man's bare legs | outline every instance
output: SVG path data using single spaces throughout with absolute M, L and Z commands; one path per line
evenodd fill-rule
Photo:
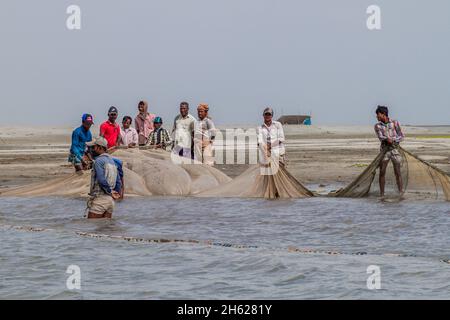
M 401 167 L 400 163 L 397 163 L 393 162 L 395 177 L 396 175 L 396 181 L 399 193 L 402 194 L 403 192 L 403 181 L 401 173 Z
M 83 173 L 83 169 L 82 164 L 74 164 L 75 172 L 76 173 L 79 175 L 82 175 Z
M 384 197 L 385 193 L 386 175 L 387 167 L 389 163 L 389 160 L 385 160 L 387 161 L 382 161 L 380 164 L 379 182 L 380 190 L 380 196 L 383 197 Z
M 389 163 L 389 159 L 381 162 L 380 167 L 379 181 L 380 187 L 380 197 L 384 197 L 385 193 L 386 175 L 387 167 Z M 400 163 L 397 163 L 393 161 L 394 171 L 396 177 L 396 181 L 399 193 L 402 194 L 403 192 L 403 181 L 401 173 L 401 167 Z

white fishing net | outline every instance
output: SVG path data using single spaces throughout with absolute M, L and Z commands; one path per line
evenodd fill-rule
M 210 166 L 196 162 L 192 164 L 179 164 L 186 160 L 162 150 L 119 149 L 112 155 L 123 161 L 125 189 L 125 194 L 129 196 L 144 196 L 161 195 L 182 196 L 195 195 L 201 197 L 220 197 L 275 198 L 303 198 L 315 195 L 290 174 L 284 165 L 280 165 L 275 174 L 264 174 L 260 165 L 252 166 L 233 180 L 220 171 Z M 405 191 L 402 197 L 409 199 L 433 199 L 450 201 L 450 176 L 443 171 L 400 148 L 399 151 L 402 157 L 401 169 Z M 90 172 L 88 171 L 81 176 L 74 173 L 69 175 L 52 180 L 21 187 L 6 189 L 1 192 L 1 196 L 66 196 L 83 197 L 88 195 L 90 182 Z M 380 196 L 378 180 L 380 162 L 385 155 L 381 153 L 361 175 L 347 186 L 328 195 L 334 197 L 355 197 Z M 399 197 L 394 172 L 390 163 L 386 175 L 386 197 Z
M 279 198 L 303 198 L 313 196 L 313 193 L 305 187 L 289 173 L 284 165 L 279 166 L 277 171 L 272 174 L 267 174 L 267 171 L 259 165 L 254 165 L 248 169 L 243 173 L 231 181 L 216 188 L 199 193 L 197 196 L 204 197 L 237 197 L 260 198 L 272 199 Z
M 129 196 L 140 196 L 163 195 L 183 196 L 195 194 L 213 188 L 230 181 L 230 178 L 215 168 L 200 163 L 190 164 L 178 164 L 172 160 L 169 152 L 160 150 L 119 149 L 111 155 L 123 161 L 125 194 Z M 89 193 L 90 177 L 90 171 L 86 171 L 82 176 L 74 173 L 57 179 L 2 191 L 1 196 L 85 196 Z

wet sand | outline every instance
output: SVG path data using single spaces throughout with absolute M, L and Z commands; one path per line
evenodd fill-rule
M 374 158 L 377 154 L 379 149 L 379 143 L 374 134 L 372 126 L 285 126 L 288 168 L 292 174 L 306 184 L 320 188 L 345 185 L 354 179 Z M 0 169 L 2 173 L 0 180 L 0 188 L 22 185 L 34 182 L 52 179 L 72 172 L 72 167 L 67 161 L 70 144 L 72 128 L 68 127 L 0 127 Z M 444 170 L 450 174 L 450 126 L 435 127 L 415 126 L 404 126 L 406 137 L 403 147 Z M 233 178 L 248 168 L 248 164 L 220 164 L 215 166 Z M 93 133 L 98 133 L 94 128 Z

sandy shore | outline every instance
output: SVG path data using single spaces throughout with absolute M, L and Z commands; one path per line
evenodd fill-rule
M 332 188 L 344 185 L 354 179 L 377 154 L 379 149 L 379 143 L 374 135 L 372 126 L 285 126 L 287 141 L 288 168 L 296 177 L 309 186 Z M 0 188 L 25 184 L 54 178 L 72 172 L 72 168 L 67 159 L 71 136 L 72 128 L 68 127 L 15 127 L 0 127 L 0 169 L 2 173 L 0 180 Z M 404 126 L 406 137 L 403 147 L 450 173 L 450 126 L 434 127 Z M 244 164 L 221 164 L 216 167 L 231 177 L 235 177 L 245 170 L 249 166 Z

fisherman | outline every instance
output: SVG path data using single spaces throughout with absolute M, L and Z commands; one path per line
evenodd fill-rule
M 156 149 L 161 149 L 166 150 L 166 148 L 172 144 L 172 141 L 168 132 L 165 128 L 162 127 L 163 122 L 161 117 L 157 116 L 154 120 L 154 129 L 150 134 L 147 144 L 147 146 L 149 146 Z
M 263 110 L 264 123 L 258 128 L 258 140 L 259 158 L 259 162 L 262 166 L 267 167 L 272 163 L 277 169 L 279 164 L 284 165 L 285 163 L 285 137 L 283 128 L 281 123 L 273 120 L 274 113 L 272 108 L 268 107 Z
M 74 165 L 75 170 L 78 174 L 82 174 L 82 170 L 87 170 L 86 151 L 86 143 L 92 141 L 92 135 L 90 129 L 93 124 L 93 119 L 92 115 L 88 114 L 82 114 L 82 125 L 74 130 L 72 134 L 72 139 L 69 158 L 68 156 L 68 161 Z
M 193 159 L 194 156 L 193 151 L 193 139 L 195 118 L 189 113 L 189 104 L 186 102 L 180 102 L 180 114 L 175 117 L 172 132 L 172 136 L 174 144 L 173 152 L 179 156 L 188 158 Z
M 132 118 L 129 116 L 124 116 L 122 122 L 122 128 L 120 132 L 120 137 L 119 144 L 125 146 L 129 148 L 132 148 L 138 146 L 138 135 L 137 130 L 131 127 L 132 122 Z
M 138 110 L 139 112 L 135 119 L 135 126 L 138 133 L 138 140 L 139 146 L 146 146 L 150 132 L 154 130 L 153 121 L 156 116 L 148 112 L 148 103 L 145 101 L 140 101 L 138 105 Z
M 100 129 L 100 136 L 105 138 L 108 143 L 108 150 L 117 146 L 120 138 L 120 126 L 116 122 L 118 115 L 118 111 L 116 107 L 110 106 L 108 113 L 108 120 L 101 124 Z
M 115 206 L 114 201 L 120 199 L 121 189 L 121 181 L 120 172 L 118 169 L 118 163 L 107 153 L 108 147 L 108 143 L 106 139 L 102 137 L 99 137 L 86 145 L 91 146 L 94 158 L 94 164 L 91 176 L 90 197 L 87 203 L 87 218 L 111 218 Z
M 405 138 L 399 122 L 395 120 L 391 120 L 389 117 L 389 112 L 387 106 L 378 106 L 376 110 L 376 114 L 378 122 L 375 126 L 375 131 L 377 136 L 381 142 L 380 150 L 385 154 L 380 164 L 379 184 L 380 186 L 380 196 L 384 197 L 385 193 L 386 175 L 387 167 L 390 161 L 392 161 L 398 189 L 399 193 L 403 195 L 403 180 L 401 174 L 401 168 L 402 158 L 398 149 L 400 143 Z
M 216 136 L 216 129 L 214 124 L 212 120 L 208 117 L 209 108 L 208 104 L 200 103 L 197 109 L 198 113 L 198 119 L 195 123 L 194 141 L 195 159 L 201 162 L 210 166 L 214 165 L 213 147 L 213 143 Z

